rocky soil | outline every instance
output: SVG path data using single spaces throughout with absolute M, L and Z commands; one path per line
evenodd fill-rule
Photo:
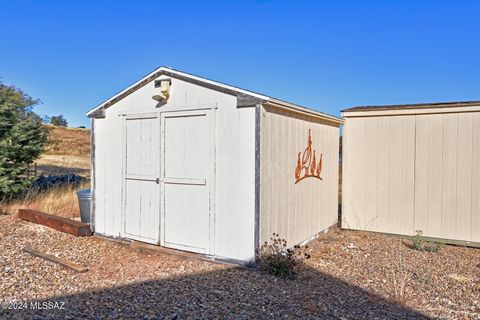
M 41 226 L 18 220 L 12 216 L 0 216 L 0 317 L 7 319 L 105 319 L 215 319 L 293 319 L 297 318 L 324 319 L 412 319 L 435 317 L 458 319 L 480 319 L 480 249 L 445 246 L 438 253 L 418 251 L 409 248 L 409 242 L 363 232 L 336 231 L 309 244 L 310 259 L 302 265 L 296 280 L 281 280 L 258 271 L 195 259 L 161 254 L 132 248 L 118 243 L 93 237 L 78 238 Z M 90 270 L 85 273 L 77 273 L 50 262 L 31 256 L 21 250 L 27 246 L 87 266 Z

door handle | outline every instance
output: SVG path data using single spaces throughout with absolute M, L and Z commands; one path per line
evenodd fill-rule
M 158 178 L 155 180 L 156 184 L 159 184 L 160 182 L 160 178 Z

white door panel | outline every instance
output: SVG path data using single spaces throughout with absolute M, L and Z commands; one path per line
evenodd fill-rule
M 126 142 L 125 151 L 126 157 L 125 161 L 124 206 L 125 210 L 124 215 L 124 236 L 128 238 L 134 239 L 151 243 L 159 243 L 160 217 L 160 196 L 159 180 L 160 174 L 160 125 L 158 117 L 143 118 L 139 117 L 131 119 L 126 119 L 125 131 L 126 137 Z
M 210 110 L 206 111 L 186 112 L 179 114 L 174 112 L 162 114 L 162 142 L 163 148 L 162 157 L 163 171 L 162 180 L 163 188 L 164 246 L 204 253 L 209 253 L 211 212 L 210 207 L 210 178 L 212 160 L 211 155 L 211 127 Z
M 166 214 L 165 219 L 165 245 L 170 247 L 188 250 L 203 253 L 207 253 L 209 242 L 209 194 L 207 186 L 203 185 L 171 184 L 166 183 L 165 188 L 165 210 Z

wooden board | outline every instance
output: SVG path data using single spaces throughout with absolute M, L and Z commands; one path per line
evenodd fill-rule
M 75 236 L 88 236 L 92 235 L 89 225 L 84 223 L 53 215 L 30 209 L 19 209 L 18 212 L 17 217 L 24 220 L 49 227 L 59 231 L 71 234 Z
M 127 246 L 135 250 L 144 250 L 153 253 L 163 255 L 168 255 L 184 259 L 194 259 L 201 260 L 204 256 L 200 254 L 191 252 L 168 248 L 156 245 L 154 245 L 143 242 L 136 241 L 134 240 Z
M 81 273 L 88 271 L 88 268 L 86 268 L 82 266 L 66 260 L 31 248 L 26 247 L 22 249 L 23 251 L 32 255 L 61 265 L 65 267 L 75 271 Z

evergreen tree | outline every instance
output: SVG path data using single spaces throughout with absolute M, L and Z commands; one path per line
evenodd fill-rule
M 31 110 L 40 101 L 33 99 L 19 89 L 0 83 L 0 198 L 5 198 L 17 194 L 29 186 L 31 182 L 24 175 L 27 165 L 31 163 L 40 156 L 47 141 L 47 130 L 42 124 L 42 119 Z
M 68 123 L 66 119 L 63 115 L 58 115 L 60 116 L 52 116 L 50 119 L 50 124 L 54 125 L 55 126 L 60 126 L 65 127 L 69 124 Z

